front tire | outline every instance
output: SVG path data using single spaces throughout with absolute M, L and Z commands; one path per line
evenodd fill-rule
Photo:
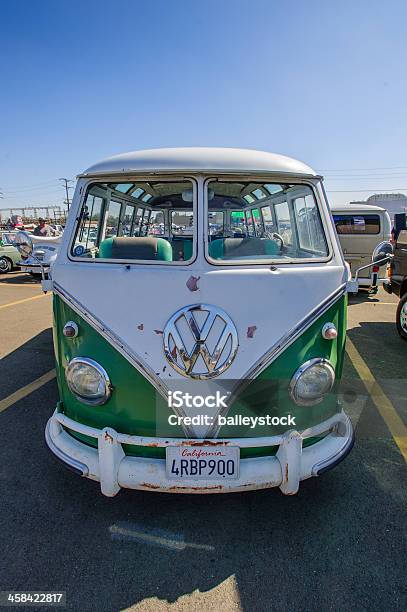
M 396 322 L 397 330 L 399 334 L 403 339 L 407 341 L 407 293 L 405 293 L 399 302 L 396 315 Z
M 0 274 L 6 274 L 12 271 L 12 263 L 8 258 L 4 257 L 0 257 Z

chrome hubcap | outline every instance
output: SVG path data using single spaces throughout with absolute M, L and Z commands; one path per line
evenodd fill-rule
M 8 267 L 8 263 L 5 259 L 1 259 L 0 257 L 0 270 L 3 271 L 7 271 L 9 266 Z
M 404 303 L 401 309 L 400 316 L 400 324 L 404 332 L 407 333 L 407 302 L 405 303 Z

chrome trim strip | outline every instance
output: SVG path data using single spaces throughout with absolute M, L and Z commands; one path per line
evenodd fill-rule
M 76 175 L 76 179 L 91 179 L 89 178 L 103 179 L 122 177 L 123 182 L 129 178 L 136 177 L 140 180 L 143 176 L 149 178 L 157 176 L 162 177 L 168 177 L 169 181 L 175 175 L 181 174 L 195 177 L 200 176 L 212 175 L 219 176 L 231 175 L 234 181 L 237 175 L 240 178 L 247 177 L 251 179 L 254 176 L 264 177 L 268 180 L 272 177 L 277 180 L 281 178 L 298 180 L 299 182 L 311 180 L 322 180 L 323 176 L 318 174 L 314 174 L 283 171 L 279 170 L 235 169 L 197 168 L 181 168 L 143 169 L 127 169 L 112 171 L 87 172 Z
M 290 331 L 288 332 L 257 361 L 247 372 L 244 378 L 255 378 L 291 344 L 304 332 L 337 301 L 346 293 L 346 282 L 317 306 L 297 325 Z
M 54 282 L 53 287 L 53 291 L 58 295 L 78 314 L 88 322 L 91 326 L 141 373 L 156 389 L 166 400 L 168 396 L 168 389 L 161 379 L 158 378 L 154 372 L 127 344 L 99 319 L 95 316 L 89 313 L 85 307 L 67 291 L 61 287 L 58 283 Z

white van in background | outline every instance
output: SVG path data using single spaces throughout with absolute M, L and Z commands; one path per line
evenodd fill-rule
M 357 269 L 371 263 L 372 253 L 376 246 L 381 242 L 390 240 L 391 234 L 391 221 L 388 212 L 383 208 L 371 205 L 347 204 L 343 205 L 330 205 L 336 229 L 345 259 L 350 265 L 353 277 Z M 360 287 L 369 289 L 372 285 L 372 275 L 377 273 L 371 267 L 361 271 L 358 278 Z M 379 278 L 376 282 L 381 283 L 384 278 Z

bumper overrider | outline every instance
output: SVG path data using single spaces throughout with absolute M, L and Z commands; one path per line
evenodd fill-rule
M 354 441 L 354 431 L 349 417 L 342 412 L 315 426 L 301 432 L 291 430 L 282 435 L 269 437 L 216 439 L 151 438 L 122 434 L 111 428 L 97 429 L 79 423 L 56 411 L 47 423 L 45 436 L 48 447 L 67 466 L 82 476 L 100 482 L 101 492 L 108 497 L 115 496 L 122 487 L 150 491 L 178 493 L 221 493 L 245 491 L 275 487 L 279 487 L 284 494 L 291 495 L 298 491 L 300 481 L 319 475 L 332 468 L 345 458 L 352 448 Z M 170 446 L 194 447 L 205 446 L 237 446 L 241 448 L 253 448 L 278 446 L 277 454 L 270 456 L 241 459 L 239 478 L 231 480 L 220 479 L 216 480 L 173 479 L 167 476 L 165 459 L 126 456 L 121 444 L 158 448 Z M 97 439 L 98 447 L 94 448 L 79 441 L 67 432 L 67 429 Z M 309 446 L 303 448 L 303 440 L 326 434 L 324 438 Z

